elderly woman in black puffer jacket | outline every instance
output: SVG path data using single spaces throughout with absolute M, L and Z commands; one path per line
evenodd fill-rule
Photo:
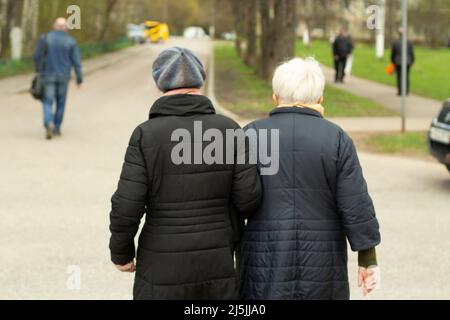
M 240 127 L 232 120 L 217 114 L 210 100 L 201 94 L 200 89 L 205 79 L 205 73 L 199 60 L 189 49 L 171 48 L 160 54 L 153 66 L 153 75 L 157 85 L 164 95 L 154 103 L 150 111 L 149 120 L 138 126 L 131 136 L 117 190 L 112 197 L 110 250 L 112 261 L 120 271 L 129 272 L 136 271 L 134 290 L 134 299 L 234 299 L 238 297 L 237 276 L 234 265 L 235 234 L 232 229 L 237 216 L 249 217 L 259 205 L 261 194 L 260 181 L 255 165 L 218 162 L 192 161 L 203 154 L 195 153 L 200 142 L 195 137 L 199 124 L 205 131 L 211 129 L 225 136 L 227 130 L 236 130 Z M 177 131 L 182 136 L 194 137 L 182 152 L 175 150 L 179 140 L 173 138 Z M 140 236 L 136 254 L 134 239 L 144 213 L 146 217 Z M 237 150 L 230 150 L 237 157 Z M 181 154 L 182 163 L 176 158 Z
M 249 220 L 243 236 L 241 264 L 242 295 L 244 299 L 349 299 L 349 288 L 347 270 L 347 238 L 353 251 L 359 251 L 359 283 L 366 294 L 375 288 L 376 275 L 370 267 L 377 266 L 375 248 L 380 242 L 379 226 L 353 142 L 343 130 L 323 117 L 324 109 L 321 104 L 326 80 L 318 63 L 312 57 L 305 60 L 295 59 L 282 65 L 276 70 L 273 80 L 274 99 L 276 106 L 268 118 L 251 123 L 247 129 L 279 130 L 279 152 L 271 155 L 279 155 L 279 169 L 276 175 L 262 175 L 263 201 L 257 212 Z

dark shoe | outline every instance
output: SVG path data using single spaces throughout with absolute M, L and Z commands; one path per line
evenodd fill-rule
M 53 129 L 53 135 L 57 137 L 60 137 L 62 134 L 60 130 L 59 129 L 55 129 L 54 131 Z
M 46 128 L 46 138 L 47 140 L 51 140 L 53 137 L 53 127 L 52 125 L 48 125 Z

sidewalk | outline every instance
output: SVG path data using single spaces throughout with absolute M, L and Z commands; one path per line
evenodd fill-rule
M 108 67 L 125 59 L 129 59 L 137 55 L 148 51 L 147 45 L 143 45 L 141 46 L 135 46 L 117 51 L 104 54 L 82 61 L 83 72 L 84 76 L 91 74 L 97 71 Z M 34 73 L 25 74 L 9 77 L 0 80 L 0 95 L 10 95 L 24 93 L 28 92 Z
M 347 76 L 345 80 L 345 84 L 335 84 L 334 81 L 335 73 L 334 69 L 322 65 L 322 68 L 325 74 L 327 80 L 327 84 L 333 87 L 361 96 L 368 98 L 388 108 L 401 113 L 401 97 L 397 96 L 397 89 L 393 87 L 368 80 L 363 79 L 353 76 Z M 426 118 L 429 122 L 434 117 L 435 117 L 442 106 L 442 101 L 426 98 L 413 94 L 408 96 L 407 118 Z
M 368 98 L 394 111 L 401 112 L 401 98 L 396 95 L 396 88 L 363 79 L 353 76 L 347 76 L 345 84 L 334 84 L 334 69 L 322 65 L 327 81 L 328 85 L 351 93 L 360 96 Z M 432 120 L 437 114 L 441 108 L 442 102 L 412 94 L 408 97 L 407 118 L 406 126 L 408 131 L 428 131 Z M 349 132 L 393 132 L 401 130 L 401 119 L 399 115 L 398 117 L 359 117 L 337 118 L 329 118 L 329 120 L 339 125 L 345 130 Z M 234 119 L 243 127 L 255 119 L 245 119 L 221 107 L 214 97 L 212 90 L 215 84 L 211 80 L 209 94 L 212 98 L 218 112 Z M 212 73 L 209 79 L 213 79 Z M 325 112 L 326 110 L 326 101 L 325 103 Z

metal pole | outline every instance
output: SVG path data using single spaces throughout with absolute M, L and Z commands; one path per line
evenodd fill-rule
M 407 102 L 407 69 L 408 47 L 408 0 L 403 0 L 402 5 L 402 55 L 401 77 L 402 81 L 401 89 L 402 97 L 402 113 L 401 111 L 402 119 L 402 123 L 401 132 L 404 133 L 406 132 L 406 124 Z

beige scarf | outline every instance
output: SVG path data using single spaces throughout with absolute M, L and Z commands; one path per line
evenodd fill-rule
M 295 104 L 283 105 L 278 105 L 277 108 L 282 107 L 297 107 L 311 109 L 318 112 L 324 117 L 325 113 L 325 108 L 320 103 L 318 104 L 306 104 L 299 103 Z

